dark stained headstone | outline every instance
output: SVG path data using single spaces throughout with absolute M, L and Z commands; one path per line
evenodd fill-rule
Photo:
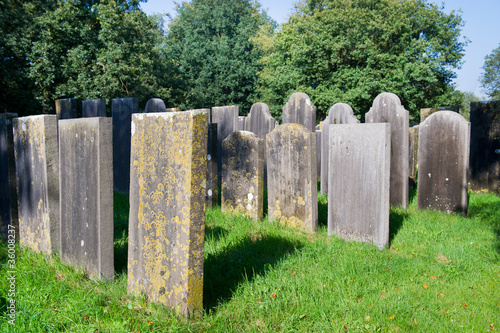
M 207 158 L 207 177 L 206 196 L 206 200 L 207 208 L 212 208 L 218 205 L 218 174 L 217 141 L 217 123 L 209 123 L 208 126 Z
M 420 109 L 420 123 L 422 123 L 428 117 L 432 114 L 439 111 L 445 111 L 443 110 L 453 111 L 458 113 L 459 111 L 459 107 L 457 106 L 444 106 L 446 107 L 442 107 L 426 108 Z
M 97 278 L 106 280 L 114 278 L 113 225 L 113 146 L 112 119 L 103 117 L 72 119 L 59 121 L 60 175 L 61 243 L 61 260 L 74 266 L 80 266 L 85 268 L 89 274 Z
M 145 108 L 144 113 L 152 113 L 163 112 L 167 112 L 167 110 L 165 104 L 163 100 L 158 98 L 150 98 L 146 104 Z
M 371 108 L 365 115 L 366 123 L 391 123 L 391 157 L 390 204 L 394 206 L 405 208 L 407 207 L 409 194 L 409 157 L 409 113 L 401 104 L 399 97 L 391 93 L 382 93 L 376 97 Z
M 292 123 L 280 125 L 267 135 L 266 142 L 268 189 L 269 220 L 276 220 L 285 225 L 312 232 L 317 231 L 318 223 L 316 145 L 316 135 L 301 124 Z
M 322 142 L 328 143 L 331 125 L 340 124 L 358 124 L 359 120 L 355 117 L 352 108 L 348 104 L 342 103 L 336 103 L 330 108 L 327 116 L 321 124 L 322 132 Z M 328 172 L 329 164 L 329 148 L 328 144 L 323 145 L 320 154 L 322 158 L 320 167 L 321 180 L 320 192 L 323 194 L 328 194 L 328 178 L 329 170 Z
M 439 111 L 428 117 L 420 126 L 419 130 L 418 173 L 417 196 L 417 205 L 419 209 L 432 209 L 450 213 L 454 212 L 466 215 L 467 211 L 467 192 L 468 188 L 467 177 L 469 160 L 470 124 L 460 114 L 450 111 Z
M 139 113 L 139 102 L 138 98 L 120 98 L 112 100 L 112 113 L 113 135 L 113 178 L 114 190 L 123 193 L 129 193 L 130 173 L 131 118 L 133 113 Z
M 17 113 L 1 113 L 0 116 L 0 238 L 6 240 L 12 235 L 19 240 L 18 223 L 17 203 L 16 182 L 16 177 L 13 135 L 12 124 L 12 120 L 17 117 Z
M 58 120 L 65 119 L 70 119 L 77 118 L 78 116 L 78 108 L 77 104 L 78 100 L 74 98 L 70 98 L 66 99 L 59 99 L 55 101 L 55 105 L 57 118 Z
M 211 112 L 211 123 L 217 123 L 217 131 L 218 148 L 217 152 L 218 160 L 218 181 L 220 186 L 222 177 L 221 172 L 222 162 L 221 164 L 222 154 L 222 141 L 226 138 L 233 132 L 237 130 L 238 126 L 238 118 L 239 106 L 222 106 L 220 107 L 212 107 Z
M 59 251 L 59 157 L 57 139 L 57 115 L 41 115 L 18 118 L 13 120 L 16 167 L 16 178 L 18 202 L 19 224 L 20 243 L 38 252 L 49 254 Z
M 291 95 L 287 103 L 283 108 L 283 124 L 290 123 L 296 123 L 304 125 L 309 131 L 314 132 L 316 127 L 316 107 L 312 103 L 308 95 L 300 92 L 296 92 Z
M 409 128 L 409 177 L 414 181 L 418 180 L 417 179 L 418 157 L 418 140 L 419 125 L 416 125 Z
M 390 124 L 384 123 L 366 124 L 335 125 L 335 130 L 331 131 L 328 144 L 330 152 L 329 157 L 329 164 L 328 219 L 328 233 L 337 235 L 343 239 L 367 242 L 382 248 L 387 247 L 389 243 L 389 190 L 390 168 Z
M 132 137 L 128 264 L 128 285 L 127 289 L 130 294 L 145 293 L 150 301 L 161 303 L 176 310 L 187 317 L 203 309 L 203 279 L 206 184 L 207 166 L 207 135 L 208 113 L 201 111 L 188 111 L 147 114 L 133 114 L 132 119 Z
M 256 221 L 263 218 L 263 201 L 264 179 L 264 141 L 251 132 L 245 131 L 237 131 L 230 134 L 223 142 L 222 175 L 222 194 L 221 207 L 223 212 L 240 213 Z
M 490 101 L 488 102 L 471 102 L 470 113 L 471 131 L 470 146 L 470 183 L 472 191 L 487 190 L 494 193 L 500 193 L 500 101 Z
M 87 100 L 83 101 L 82 104 L 82 117 L 84 118 L 95 117 L 106 117 L 106 99 L 102 98 L 101 99 Z

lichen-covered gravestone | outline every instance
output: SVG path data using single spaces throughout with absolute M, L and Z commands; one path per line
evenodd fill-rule
M 469 162 L 470 124 L 460 114 L 450 111 L 440 111 L 433 114 L 420 124 L 418 160 L 419 164 L 417 191 L 417 204 L 419 209 L 434 209 L 450 213 L 454 212 L 466 215 L 467 209 L 467 191 L 468 187 L 467 176 Z
M 67 99 L 59 99 L 55 101 L 55 105 L 57 118 L 58 120 L 63 119 L 69 119 L 76 118 L 78 117 L 77 112 L 78 114 L 77 102 L 78 100 L 74 98 L 69 98 Z
M 163 100 L 158 98 L 150 98 L 146 104 L 144 112 L 145 113 L 168 112 L 167 111 L 165 104 Z
M 158 302 L 175 309 L 186 316 L 202 310 L 203 290 L 205 207 L 207 140 L 208 113 L 200 111 L 170 113 L 134 114 L 132 118 L 132 140 L 128 260 L 128 292 L 132 294 L 145 293 L 151 302 Z
M 330 132 L 328 144 L 329 150 L 329 173 L 328 180 L 329 184 L 328 199 L 328 233 L 337 235 L 344 239 L 361 241 L 370 243 L 380 248 L 387 247 L 389 242 L 389 189 L 390 167 L 390 124 L 351 124 L 349 125 L 335 125 L 335 130 Z
M 280 125 L 267 135 L 266 142 L 268 189 L 269 218 L 277 220 L 286 225 L 312 232 L 317 231 L 318 221 L 317 184 L 316 135 L 302 125 L 293 123 Z
M 309 131 L 314 132 L 316 127 L 316 107 L 312 103 L 308 95 L 300 92 L 296 92 L 291 95 L 287 103 L 283 108 L 283 124 L 290 123 L 295 123 L 304 125 Z
M 61 245 L 61 260 L 74 266 L 83 266 L 91 276 L 101 279 L 114 279 L 113 226 L 113 148 L 112 119 L 101 117 L 88 118 L 72 119 L 59 121 L 60 175 Z
M 41 115 L 18 118 L 13 119 L 16 171 L 16 178 L 18 203 L 20 243 L 36 251 L 51 254 L 59 251 L 59 156 L 57 138 L 57 120 L 56 115 Z
M 409 191 L 409 113 L 401 104 L 399 97 L 391 93 L 382 93 L 376 97 L 370 110 L 365 115 L 366 123 L 391 123 L 391 149 L 390 204 L 404 208 L 407 207 Z
M 471 129 L 470 148 L 470 185 L 473 190 L 487 190 L 493 192 L 500 193 L 500 101 L 481 102 L 471 102 L 470 115 Z
M 130 164 L 131 118 L 133 113 L 138 113 L 139 109 L 139 102 L 138 98 L 121 98 L 112 100 L 112 112 L 113 134 L 113 179 L 114 189 L 119 192 L 129 194 L 130 172 Z
M 257 137 L 254 133 L 246 131 L 236 131 L 229 135 L 223 142 L 222 175 L 222 211 L 228 211 L 234 213 L 241 213 L 257 221 L 263 218 L 264 162 L 264 140 Z
M 87 100 L 83 101 L 82 104 L 82 117 L 86 118 L 91 117 L 106 117 L 106 99 L 102 98 L 101 99 Z
M 359 120 L 354 115 L 352 108 L 348 104 L 342 103 L 335 103 L 329 110 L 327 117 L 321 124 L 321 130 L 322 136 L 321 141 L 326 143 L 322 146 L 320 156 L 321 154 L 321 183 L 320 190 L 322 194 L 328 194 L 329 154 L 329 148 L 328 144 L 331 125 L 340 124 L 358 124 Z
M 211 123 L 217 123 L 217 135 L 218 147 L 217 151 L 218 163 L 218 183 L 220 186 L 222 177 L 221 171 L 222 163 L 221 164 L 222 154 L 222 141 L 226 138 L 233 132 L 237 130 L 238 126 L 238 118 L 239 106 L 222 106 L 220 107 L 212 107 L 211 112 Z

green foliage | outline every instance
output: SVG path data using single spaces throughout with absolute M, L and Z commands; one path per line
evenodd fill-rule
M 485 57 L 485 62 L 483 66 L 484 73 L 482 75 L 480 79 L 482 87 L 484 88 L 488 95 L 492 100 L 500 100 L 500 45 L 495 49 L 490 54 Z
M 252 103 L 256 101 L 256 92 L 257 72 L 259 68 L 260 51 L 256 49 L 250 39 L 258 32 L 260 26 L 270 22 L 270 18 L 260 10 L 259 5 L 249 0 L 194 0 L 189 3 L 184 2 L 177 7 L 177 17 L 169 26 L 166 45 L 166 57 L 175 64 L 177 69 L 176 78 L 176 93 L 174 97 L 174 104 L 182 109 L 192 109 L 235 104 L 240 106 L 240 114 L 248 112 Z
M 318 119 L 323 119 L 331 106 L 337 102 L 349 103 L 360 118 L 369 110 L 373 100 L 379 93 L 386 91 L 397 94 L 406 108 L 410 111 L 411 118 L 416 117 L 420 108 L 441 105 L 455 105 L 460 96 L 455 93 L 452 80 L 455 76 L 453 69 L 460 66 L 466 41 L 460 41 L 460 29 L 463 23 L 460 15 L 453 12 L 447 16 L 441 8 L 421 0 L 402 1 L 392 0 L 319 0 L 302 2 L 297 6 L 296 11 L 274 36 L 272 50 L 268 50 L 264 59 L 264 68 L 260 73 L 260 90 L 263 101 L 268 102 L 274 117 L 279 116 L 281 108 L 292 92 L 299 91 L 307 93 L 318 108 Z

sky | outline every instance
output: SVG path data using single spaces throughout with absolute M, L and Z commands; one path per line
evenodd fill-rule
M 500 11 L 500 0 L 435 0 L 429 1 L 440 6 L 444 3 L 444 12 L 448 14 L 452 11 L 462 11 L 461 17 L 466 22 L 462 30 L 462 35 L 470 41 L 465 50 L 464 62 L 461 69 L 457 70 L 457 77 L 455 80 L 458 90 L 465 92 L 472 92 L 477 96 L 482 97 L 486 95 L 480 86 L 479 78 L 483 71 L 482 68 L 485 60 L 485 56 L 489 54 L 500 45 L 500 22 L 498 18 Z M 260 0 L 259 2 L 263 9 L 267 10 L 269 16 L 275 20 L 280 24 L 287 21 L 288 16 L 292 11 L 294 4 L 297 0 Z M 170 13 L 172 17 L 175 17 L 175 1 L 165 0 L 150 0 L 141 4 L 141 8 L 148 14 L 161 14 Z

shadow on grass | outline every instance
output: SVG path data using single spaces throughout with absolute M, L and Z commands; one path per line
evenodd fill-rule
M 302 245 L 288 240 L 282 237 L 270 236 L 255 235 L 247 237 L 237 244 L 230 246 L 223 251 L 214 255 L 208 255 L 204 263 L 204 306 L 207 311 L 212 311 L 220 304 L 226 302 L 231 299 L 232 295 L 237 288 L 239 284 L 247 280 L 250 281 L 257 276 L 265 273 L 283 258 L 292 253 L 298 248 L 302 247 Z M 206 233 L 219 237 L 228 231 L 218 227 L 213 230 L 207 228 Z
M 474 198 L 470 198 L 469 202 L 468 211 L 468 216 L 475 219 L 480 221 L 485 224 L 492 226 L 496 235 L 496 244 L 494 245 L 497 252 L 500 253 L 500 197 L 497 195 L 470 194 Z
M 128 242 L 128 228 L 129 206 L 129 195 L 114 192 L 114 268 L 116 274 L 125 273 L 127 272 Z
M 406 212 L 401 209 L 391 207 L 390 211 L 389 220 L 389 244 L 391 244 L 394 238 L 397 234 L 400 229 L 403 225 L 404 222 L 408 215 Z

